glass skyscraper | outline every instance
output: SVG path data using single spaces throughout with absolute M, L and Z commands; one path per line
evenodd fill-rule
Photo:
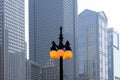
M 120 60 L 119 62 L 120 56 L 120 37 L 119 39 L 120 33 L 118 31 L 112 28 L 108 28 L 107 32 L 108 34 L 108 80 L 120 80 Z
M 77 0 L 29 0 L 29 50 L 30 60 L 31 60 L 39 64 L 40 66 L 40 74 L 42 79 L 41 80 L 58 80 L 58 76 L 56 79 L 51 77 L 53 76 L 52 75 L 55 76 L 53 75 L 59 76 L 59 68 L 58 60 L 54 60 L 53 64 L 49 66 L 51 67 L 44 67 L 49 61 L 50 63 L 49 50 L 50 52 L 51 42 L 54 40 L 57 44 L 58 42 L 59 30 L 60 26 L 63 26 L 63 30 L 64 44 L 66 40 L 69 40 L 72 48 L 73 55 L 73 59 L 71 60 L 64 60 L 64 80 L 75 80 L 75 48 L 75 35 L 76 17 L 77 12 L 76 8 L 77 4 Z M 53 69 L 53 67 L 54 65 L 55 67 L 55 69 Z M 48 75 L 43 75 L 43 74 L 47 74 Z M 46 71 L 47 73 L 43 72 Z M 58 66 L 57 69 L 56 66 L 57 66 Z M 51 74 L 50 73 L 51 70 Z M 54 71 L 56 72 L 53 72 Z M 44 76 L 46 77 L 43 77 Z
M 78 65 L 78 69 L 77 73 L 79 74 L 79 80 L 108 80 L 108 60 L 107 43 L 107 18 L 103 11 L 101 12 L 97 12 L 90 10 L 87 9 L 85 10 L 81 13 L 78 16 L 78 25 L 76 31 L 76 37 L 77 35 L 76 43 L 77 49 L 76 53 L 78 53 L 75 55 L 78 55 L 77 59 L 78 59 L 77 61 Z
M 24 0 L 0 0 L 0 80 L 25 80 L 25 33 L 24 29 L 25 31 L 24 22 Z

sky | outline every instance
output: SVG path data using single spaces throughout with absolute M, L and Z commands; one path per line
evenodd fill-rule
M 28 0 L 25 0 L 25 41 L 28 42 L 28 35 L 29 37 L 28 32 Z
M 112 27 L 116 29 L 118 29 L 116 30 L 120 32 L 120 0 L 78 0 L 78 14 L 82 12 L 83 10 L 88 9 L 99 12 L 100 11 L 104 11 L 104 12 L 106 15 L 108 19 L 108 27 Z

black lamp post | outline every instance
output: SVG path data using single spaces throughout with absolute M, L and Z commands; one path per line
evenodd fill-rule
M 71 59 L 72 57 L 72 53 L 69 41 L 67 40 L 65 45 L 63 45 L 63 39 L 62 28 L 60 25 L 60 30 L 59 41 L 59 45 L 56 45 L 56 44 L 53 40 L 51 49 L 50 53 L 50 57 L 53 59 L 59 59 L 60 61 L 60 65 L 59 63 L 60 69 L 60 80 L 63 80 L 63 59 Z

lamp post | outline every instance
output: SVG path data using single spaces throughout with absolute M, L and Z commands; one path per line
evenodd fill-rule
M 57 46 L 56 44 L 53 40 L 52 42 L 52 46 L 50 52 L 50 58 L 55 59 L 59 59 L 60 63 L 59 61 L 60 71 L 60 80 L 63 80 L 63 60 L 66 59 L 71 59 L 72 57 L 72 53 L 69 41 L 67 40 L 64 46 L 63 43 L 63 39 L 62 28 L 60 25 L 60 30 L 59 39 L 59 43 Z

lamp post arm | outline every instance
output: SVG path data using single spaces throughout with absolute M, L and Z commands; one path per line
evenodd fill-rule
M 55 42 L 53 41 L 52 40 L 52 45 L 55 46 L 57 46 Z
M 56 44 L 54 41 L 52 41 L 52 45 L 51 50 L 56 50 L 57 45 Z
M 65 46 L 66 51 L 67 50 L 71 50 L 70 44 L 68 40 L 67 39 Z

